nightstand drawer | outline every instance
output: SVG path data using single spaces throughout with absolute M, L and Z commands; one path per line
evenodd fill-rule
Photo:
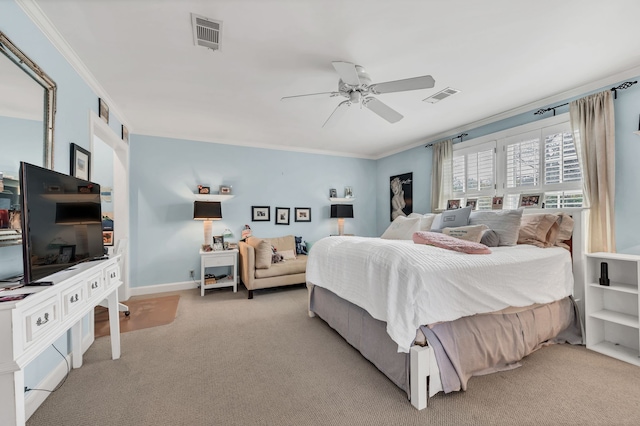
M 81 310 L 85 303 L 86 299 L 86 290 L 84 281 L 79 281 L 79 282 L 63 292 L 62 294 L 63 306 L 62 317 L 65 318 L 70 315 L 77 311 Z
M 25 326 L 25 331 L 24 340 L 27 345 L 38 339 L 42 335 L 55 328 L 60 321 L 59 312 L 59 296 L 49 298 L 46 302 L 40 304 L 34 308 L 25 312 L 24 316 Z
M 203 259 L 203 265 L 205 268 L 210 267 L 223 266 L 234 265 L 235 259 L 235 254 L 225 254 L 221 255 L 217 255 L 214 257 L 207 257 Z

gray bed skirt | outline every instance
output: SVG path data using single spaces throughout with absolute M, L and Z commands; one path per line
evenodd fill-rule
M 470 377 L 515 368 L 522 358 L 543 346 L 556 343 L 582 344 L 582 336 L 580 319 L 574 299 L 569 297 L 546 305 L 540 305 L 515 313 L 486 314 L 463 318 L 429 327 L 421 327 L 422 332 L 417 331 L 417 336 L 426 335 L 436 357 L 444 392 L 464 390 Z M 397 352 L 398 346 L 386 333 L 386 323 L 375 319 L 365 310 L 341 298 L 330 291 L 321 287 L 310 285 L 309 309 L 322 319 L 399 387 L 410 397 L 409 369 L 410 354 Z

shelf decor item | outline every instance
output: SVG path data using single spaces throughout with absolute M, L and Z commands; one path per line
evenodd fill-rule
M 201 185 L 198 185 L 198 194 L 210 194 L 210 187 Z
M 600 267 L 601 271 L 599 280 L 599 284 L 604 286 L 608 286 L 610 285 L 610 281 L 608 277 L 608 264 L 605 262 L 601 262 Z
M 232 193 L 232 189 L 231 186 L 221 185 L 219 189 L 219 193 L 222 194 L 229 195 Z
M 330 190 L 330 194 L 329 197 L 332 198 L 337 198 L 337 190 L 335 188 L 331 188 Z

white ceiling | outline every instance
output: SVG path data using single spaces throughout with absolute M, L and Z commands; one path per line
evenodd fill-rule
M 244 145 L 272 147 L 375 158 L 443 136 L 478 121 L 552 97 L 640 66 L 640 0 L 435 1 L 343 0 L 116 0 L 35 0 L 38 5 L 100 83 L 134 133 Z M 283 96 L 337 90 L 338 78 L 331 61 L 346 61 L 364 66 L 375 83 L 431 74 L 437 83 L 433 89 L 377 95 L 379 99 L 405 116 L 399 123 L 390 124 L 368 110 L 351 107 L 342 124 L 330 129 L 320 128 L 342 98 L 310 98 L 281 102 Z M 220 52 L 193 45 L 190 12 L 223 21 Z M 435 105 L 422 100 L 449 86 L 462 92 Z

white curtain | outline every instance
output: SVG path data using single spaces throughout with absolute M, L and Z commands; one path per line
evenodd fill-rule
M 450 139 L 432 145 L 433 153 L 432 159 L 431 194 L 431 210 L 434 212 L 441 209 L 445 209 L 447 201 L 452 198 L 452 185 L 453 155 L 452 140 Z
M 571 124 L 577 146 L 583 178 L 583 190 L 585 198 L 585 205 L 590 208 L 587 247 L 587 252 L 615 252 L 615 221 L 614 217 L 615 177 L 615 136 L 614 107 L 611 91 L 606 91 L 585 97 L 570 103 L 570 114 Z

